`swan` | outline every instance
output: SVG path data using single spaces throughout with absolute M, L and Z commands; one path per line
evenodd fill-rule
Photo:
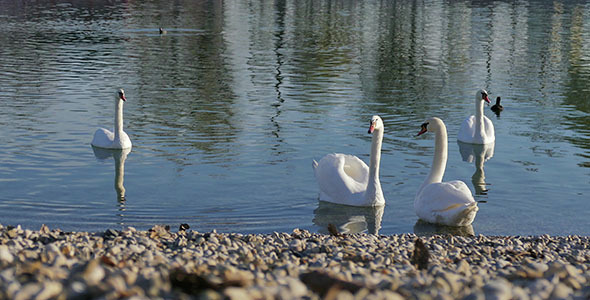
M 96 147 L 110 149 L 124 149 L 131 148 L 132 144 L 127 134 L 123 130 L 123 102 L 126 101 L 125 95 L 123 89 L 119 89 L 116 96 L 115 101 L 115 126 L 113 132 L 110 131 L 104 128 L 100 128 L 96 130 L 91 145 Z
M 434 117 L 425 121 L 421 126 L 421 130 L 418 134 L 418 136 L 428 131 L 433 131 L 435 134 L 435 152 L 432 166 L 429 174 L 419 189 L 414 200 L 414 208 L 417 215 L 420 219 L 432 223 L 450 226 L 466 226 L 472 223 L 478 210 L 478 206 L 474 199 L 470 190 L 464 182 L 458 180 L 446 182 L 442 182 L 447 162 L 447 130 L 442 120 L 438 118 Z
M 372 136 L 370 160 L 370 168 L 362 160 L 355 156 L 337 153 L 329 154 L 325 156 L 318 162 L 314 160 L 312 164 L 314 171 L 320 190 L 319 200 L 333 203 L 356 206 L 383 206 L 385 203 L 379 179 L 379 168 L 383 135 L 384 127 L 382 119 L 376 115 L 371 118 L 369 132 Z
M 503 107 L 500 103 L 501 101 L 501 97 L 498 96 L 496 99 L 496 103 L 491 107 L 491 110 L 498 115 L 499 115 L 500 112 L 503 111 Z
M 483 101 L 490 103 L 487 92 L 482 89 L 477 91 L 475 97 L 475 102 L 476 114 L 470 116 L 465 119 L 460 128 L 457 139 L 461 142 L 475 144 L 487 144 L 495 141 L 494 127 L 492 121 L 483 114 Z

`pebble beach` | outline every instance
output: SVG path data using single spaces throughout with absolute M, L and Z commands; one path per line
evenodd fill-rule
M 590 299 L 589 238 L 580 236 L 455 236 L 447 235 L 417 236 L 413 234 L 380 235 L 364 234 L 322 234 L 296 229 L 289 233 L 255 234 L 200 232 L 183 225 L 176 229 L 157 225 L 146 231 L 129 228 L 120 231 L 111 229 L 101 232 L 67 232 L 42 226 L 38 231 L 0 225 L 0 299 L 286 299 Z

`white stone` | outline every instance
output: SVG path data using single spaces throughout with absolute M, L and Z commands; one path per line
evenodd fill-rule
M 9 263 L 9 264 L 13 262 L 14 261 L 14 257 L 13 256 L 6 245 L 0 245 L 0 262 Z

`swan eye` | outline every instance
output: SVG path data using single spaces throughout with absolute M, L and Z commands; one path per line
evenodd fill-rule
M 429 124 L 427 121 L 425 124 L 424 122 L 421 126 L 422 129 L 426 130 L 427 129 L 427 125 Z

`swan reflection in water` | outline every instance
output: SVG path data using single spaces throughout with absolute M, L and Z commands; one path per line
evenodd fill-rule
M 458 141 L 459 148 L 462 160 L 469 163 L 474 162 L 475 168 L 475 172 L 472 176 L 472 182 L 476 192 L 476 195 L 486 195 L 488 191 L 486 187 L 484 167 L 484 162 L 492 158 L 494 154 L 495 142 L 486 144 L 471 144 L 465 143 Z
M 124 166 L 127 156 L 131 150 L 131 148 L 124 149 L 120 150 L 99 148 L 92 146 L 95 157 L 100 160 L 105 160 L 111 157 L 115 160 L 115 174 L 114 187 L 117 194 L 117 198 L 120 203 L 124 203 L 125 199 L 125 188 L 123 184 L 124 180 Z M 124 210 L 124 207 L 121 209 Z
M 319 201 L 319 205 L 314 211 L 314 216 L 313 223 L 319 227 L 319 232 L 326 234 L 328 233 L 328 224 L 334 224 L 341 233 L 356 233 L 367 232 L 371 234 L 378 234 L 381 227 L 382 218 L 384 210 L 384 206 L 370 207 L 363 207 L 335 204 L 323 201 Z
M 474 236 L 474 230 L 472 225 L 462 226 L 449 226 L 431 223 L 418 219 L 414 226 L 414 234 L 424 236 L 446 234 L 458 236 Z

